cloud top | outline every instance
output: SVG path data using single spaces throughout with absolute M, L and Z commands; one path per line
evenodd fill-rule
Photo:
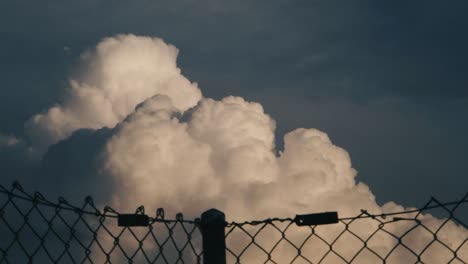
M 178 110 L 184 111 L 193 106 L 200 100 L 202 95 L 196 84 L 189 81 L 183 76 L 176 63 L 178 49 L 159 38 L 143 37 L 132 35 L 116 35 L 118 36 L 103 39 L 94 49 L 84 53 L 81 58 L 82 67 L 78 76 L 70 81 L 70 85 L 62 103 L 52 107 L 43 113 L 33 116 L 26 124 L 26 131 L 36 148 L 43 149 L 65 138 L 78 129 L 87 128 L 95 129 L 114 126 L 134 110 L 135 106 L 147 98 L 157 94 L 169 96 Z

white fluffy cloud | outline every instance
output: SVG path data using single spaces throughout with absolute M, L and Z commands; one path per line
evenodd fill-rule
M 92 50 L 83 54 L 81 59 L 83 64 L 82 71 L 77 78 L 72 79 L 62 104 L 51 107 L 44 113 L 33 116 L 26 124 L 26 130 L 36 148 L 42 149 L 67 137 L 73 132 L 82 128 L 91 128 L 112 127 L 132 112 L 136 105 L 147 98 L 157 94 L 167 95 L 172 99 L 174 106 L 183 111 L 195 105 L 201 97 L 201 93 L 196 84 L 189 82 L 182 74 L 176 63 L 178 51 L 174 46 L 167 44 L 159 38 L 142 37 L 131 35 L 119 35 L 114 37 L 104 39 Z
M 334 145 L 326 134 L 316 129 L 297 129 L 285 135 L 284 152 L 277 155 L 274 143 L 275 121 L 263 111 L 261 104 L 246 101 L 239 97 L 230 96 L 218 101 L 202 97 L 197 87 L 182 76 L 176 65 L 177 49 L 159 39 L 129 35 L 121 35 L 105 39 L 93 50 L 83 55 L 84 70 L 78 79 L 71 81 L 71 88 L 63 104 L 52 107 L 46 113 L 35 115 L 26 125 L 35 146 L 43 148 L 69 136 L 73 131 L 82 128 L 114 127 L 105 145 L 102 169 L 116 182 L 112 196 L 113 206 L 122 211 L 134 209 L 136 205 L 143 204 L 152 210 L 159 207 L 166 207 L 172 214 L 180 210 L 191 217 L 197 217 L 204 210 L 215 207 L 225 211 L 230 220 L 248 220 L 279 216 L 286 217 L 302 213 L 336 210 L 342 215 L 354 215 L 364 208 L 375 213 L 394 211 L 404 209 L 393 203 L 386 204 L 383 208 L 377 205 L 373 194 L 366 185 L 355 181 L 356 172 L 346 151 Z M 458 241 L 468 234 L 466 230 L 451 223 L 444 234 Z M 355 225 L 356 233 L 365 234 L 377 227 L 374 221 L 364 221 Z M 392 247 L 392 241 L 383 238 L 375 243 L 377 248 L 388 249 Z M 422 233 L 408 243 L 417 246 L 424 237 Z M 428 224 L 440 224 L 441 220 L 425 215 Z M 408 226 L 407 222 L 396 225 L 395 232 Z M 398 256 L 400 263 L 405 263 L 405 255 Z M 361 263 L 373 263 L 370 257 Z M 345 250 L 353 250 L 351 245 Z
M 117 181 L 116 194 L 113 198 L 114 205 L 123 210 L 130 210 L 141 203 L 153 209 L 160 207 L 167 208 L 171 216 L 180 210 L 191 217 L 197 217 L 203 211 L 213 207 L 223 210 L 230 220 L 260 219 L 270 217 L 286 217 L 304 213 L 327 211 L 338 211 L 342 216 L 357 215 L 363 207 L 376 214 L 405 210 L 402 206 L 390 202 L 381 207 L 376 204 L 373 194 L 366 185 L 355 181 L 356 172 L 352 167 L 350 157 L 345 150 L 334 145 L 326 134 L 316 129 L 296 129 L 285 136 L 284 152 L 276 157 L 273 137 L 275 126 L 273 120 L 265 113 L 259 104 L 247 102 L 240 97 L 227 97 L 219 101 L 204 98 L 185 116 L 173 106 L 169 97 L 155 96 L 143 102 L 123 122 L 119 123 L 112 138 L 108 141 L 105 156 L 106 163 L 105 168 Z M 455 248 L 462 243 L 468 234 L 465 229 L 451 222 L 444 226 L 439 239 Z M 433 236 L 421 227 L 406 237 L 404 243 L 417 252 L 430 242 Z M 334 248 L 341 255 L 349 259 L 363 246 L 350 236 L 344 236 Z M 395 246 L 395 239 L 381 232 L 369 242 L 370 246 L 384 256 Z M 372 219 L 358 221 L 352 225 L 352 232 L 365 239 L 378 227 L 378 222 Z M 441 263 L 447 260 L 452 252 L 435 246 L 423 256 L 427 263 Z M 398 235 L 414 227 L 415 221 L 404 221 L 388 225 L 386 230 Z M 390 263 L 404 263 L 414 257 L 403 248 L 397 248 L 390 259 Z M 280 246 L 276 258 L 288 263 L 297 252 L 291 247 Z M 320 235 L 331 241 L 342 232 L 343 226 L 328 226 Z M 429 215 L 419 217 L 434 232 L 443 222 Z M 251 251 L 242 258 L 250 263 L 262 263 L 264 255 L 259 252 Z M 231 234 L 230 249 L 243 248 L 242 234 Z M 288 233 L 288 240 L 298 240 L 308 233 L 309 229 L 297 229 Z M 359 256 L 358 263 L 375 263 L 376 257 L 368 251 Z M 256 241 L 262 245 L 275 240 L 275 231 Z M 316 241 L 309 247 L 320 246 L 320 242 Z
M 114 196 L 114 202 L 117 207 L 129 209 L 135 206 L 129 203 L 135 203 L 147 202 L 152 199 L 152 205 L 159 206 L 170 204 L 176 210 L 195 208 L 198 202 L 204 198 L 215 195 L 211 190 L 217 190 L 217 180 L 214 176 L 212 167 L 206 161 L 210 158 L 211 150 L 208 145 L 191 138 L 187 131 L 187 124 L 181 123 L 176 116 L 180 114 L 172 104 L 170 99 L 165 96 L 157 96 L 147 100 L 138 106 L 135 112 L 129 116 L 126 120 L 119 124 L 114 135 L 107 144 L 107 157 L 105 167 L 116 180 L 121 189 L 116 193 L 122 193 L 124 197 Z M 211 186 L 211 188 L 204 188 L 204 186 Z
M 260 104 L 248 102 L 238 97 L 227 97 L 219 101 L 204 98 L 185 116 L 173 106 L 169 97 L 155 96 L 143 102 L 123 122 L 119 123 L 112 138 L 107 142 L 106 157 L 106 168 L 113 177 L 117 177 L 122 189 L 118 193 L 125 193 L 125 197 L 116 197 L 121 207 L 129 209 L 137 202 L 143 202 L 153 208 L 161 206 L 185 211 L 197 208 L 194 213 L 215 206 L 227 211 L 230 218 L 238 219 L 266 217 L 322 210 L 342 209 L 349 213 L 356 213 L 361 208 L 378 208 L 370 191 L 364 184 L 356 184 L 354 179 L 356 172 L 352 167 L 348 152 L 332 144 L 326 133 L 313 129 L 298 129 L 285 135 L 285 149 L 278 158 L 275 154 L 274 139 L 275 123 L 263 110 Z

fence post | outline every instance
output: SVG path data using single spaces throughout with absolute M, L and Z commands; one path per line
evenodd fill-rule
M 211 209 L 204 212 L 201 216 L 201 231 L 203 239 L 203 254 L 204 264 L 226 264 L 226 255 L 225 232 L 225 228 L 226 224 L 225 219 L 225 214 L 217 209 Z

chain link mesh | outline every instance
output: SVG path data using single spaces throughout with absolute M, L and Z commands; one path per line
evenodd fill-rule
M 448 203 L 442 203 L 433 197 L 423 208 L 408 211 L 374 215 L 364 209 L 357 216 L 338 219 L 338 224 L 314 226 L 297 226 L 294 218 L 273 218 L 260 221 L 226 223 L 226 247 L 227 263 L 412 263 L 468 263 L 468 232 L 467 224 L 461 217 L 466 216 L 467 194 L 460 200 Z M 185 220 L 182 214 L 177 214 L 174 220 L 166 220 L 163 209 L 159 208 L 147 227 L 117 227 L 118 212 L 106 206 L 103 211 L 97 209 L 91 197 L 87 197 L 81 206 L 74 206 L 61 197 L 55 202 L 48 201 L 41 193 L 27 194 L 17 182 L 10 188 L 0 187 L 0 263 L 203 263 L 202 238 L 199 226 L 199 219 Z M 139 207 L 135 213 L 144 215 L 144 207 Z M 429 216 L 426 212 L 436 215 L 439 219 Z
M 194 221 L 184 220 L 182 214 L 178 214 L 175 220 L 166 220 L 162 209 L 158 209 L 154 218 L 150 218 L 150 225 L 146 227 L 117 227 L 117 221 L 118 212 L 106 206 L 102 212 L 96 208 L 91 197 L 87 197 L 82 206 L 78 207 L 72 205 L 60 197 L 56 203 L 46 200 L 42 194 L 38 193 L 31 195 L 25 192 L 19 184 L 15 183 L 12 188 L 8 189 L 0 185 L 0 263 L 172 263 L 202 263 L 201 236 L 198 226 Z M 144 207 L 139 207 L 136 213 L 144 213 Z
M 442 203 L 433 197 L 423 208 L 408 211 L 374 215 L 363 209 L 358 216 L 339 219 L 339 224 L 314 226 L 297 226 L 292 218 L 277 218 L 239 223 L 233 222 L 227 224 L 226 238 L 228 263 L 468 263 L 468 235 L 467 225 L 454 213 L 462 211 L 461 207 L 468 202 L 468 193 L 461 200 L 449 203 Z M 424 214 L 429 211 L 445 219 L 441 220 Z

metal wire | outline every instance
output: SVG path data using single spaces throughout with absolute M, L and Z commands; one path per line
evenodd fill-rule
M 365 210 L 353 217 L 341 217 L 338 224 L 333 225 L 298 227 L 293 218 L 271 218 L 259 221 L 235 222 L 228 223 L 226 232 L 228 263 L 468 263 L 468 235 L 467 224 L 454 214 L 457 210 L 460 214 L 462 206 L 468 204 L 468 192 L 462 199 L 444 204 L 435 198 L 431 198 L 422 208 L 382 214 L 372 214 Z M 437 213 L 446 219 L 437 220 L 422 214 L 435 209 L 439 209 Z
M 468 263 L 468 235 L 467 224 L 460 217 L 468 202 L 468 193 L 458 201 L 443 203 L 433 197 L 421 208 L 405 211 L 373 214 L 364 209 L 357 216 L 340 218 L 338 224 L 319 226 L 297 226 L 293 218 L 271 218 L 257 221 L 227 222 L 225 232 L 227 263 L 447 263 Z M 24 191 L 19 183 L 14 183 L 11 188 L 0 187 L 0 263 L 186 263 L 203 263 L 202 237 L 200 230 L 200 219 L 185 220 L 182 214 L 177 214 L 175 219 L 166 219 L 164 209 L 159 209 L 150 218 L 148 227 L 117 227 L 117 220 L 119 213 L 111 207 L 106 207 L 101 211 L 97 209 L 91 197 L 86 197 L 81 207 L 73 205 L 63 198 L 59 198 L 57 202 L 48 201 L 42 194 L 37 192 L 31 195 Z M 443 220 L 428 217 L 425 213 L 434 213 Z M 135 214 L 144 214 L 144 207 L 138 207 Z
M 25 192 L 19 183 L 15 182 L 10 189 L 0 186 L 0 263 L 152 263 L 202 263 L 202 252 L 200 242 L 201 233 L 195 221 L 184 220 L 183 214 L 177 214 L 175 219 L 165 219 L 164 209 L 158 209 L 155 216 L 150 218 L 150 225 L 146 227 L 117 227 L 117 221 L 118 213 L 110 207 L 105 207 L 103 211 L 97 209 L 91 197 L 86 197 L 82 206 L 74 206 L 63 198 L 59 198 L 57 202 L 51 202 L 38 192 L 31 195 Z M 144 213 L 144 207 L 139 207 L 135 213 Z

